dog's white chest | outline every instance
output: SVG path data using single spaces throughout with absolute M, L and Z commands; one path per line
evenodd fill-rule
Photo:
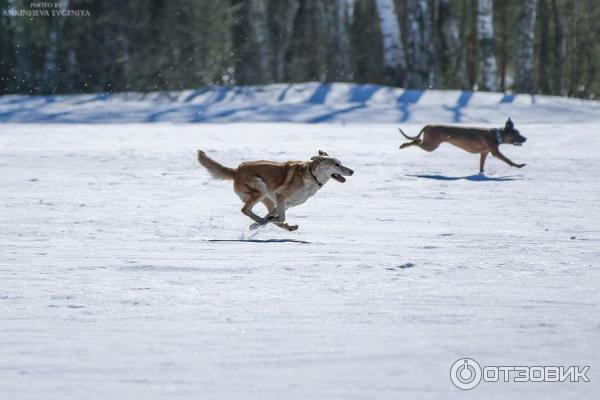
M 311 184 L 305 186 L 302 188 L 293 192 L 288 198 L 286 202 L 287 206 L 291 207 L 299 205 L 305 202 L 308 198 L 312 196 L 318 191 L 320 187 L 315 184 Z

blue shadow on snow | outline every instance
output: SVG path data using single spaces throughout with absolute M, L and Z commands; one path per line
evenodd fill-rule
M 331 89 L 331 84 L 327 83 L 321 83 L 316 89 L 307 102 L 313 104 L 324 104 L 325 101 Z
M 410 106 L 417 103 L 423 95 L 424 91 L 416 89 L 407 89 L 399 96 L 396 102 L 402 114 L 399 122 L 407 122 L 410 118 Z
M 381 86 L 368 84 L 366 85 L 357 85 L 351 89 L 349 103 L 359 103 L 359 104 L 350 106 L 346 108 L 334 111 L 312 118 L 307 121 L 309 123 L 319 123 L 332 120 L 337 115 L 349 113 L 355 110 L 366 107 L 366 102 L 370 100 L 373 95 L 381 88 Z
M 455 105 L 451 107 L 447 106 L 444 106 L 445 109 L 453 112 L 453 122 L 462 122 L 463 115 L 461 110 L 466 107 L 473 96 L 473 92 L 462 91 Z
M 235 239 L 211 239 L 207 242 L 238 242 L 245 243 L 243 242 L 252 243 L 291 243 L 310 244 L 310 242 L 300 240 L 292 239 Z
M 464 180 L 477 182 L 498 181 L 508 181 L 521 180 L 524 178 L 521 176 L 513 176 L 491 177 L 487 176 L 484 174 L 480 174 L 465 176 L 455 177 L 447 176 L 436 174 L 416 174 L 414 175 L 407 175 L 405 176 L 420 178 L 437 180 L 444 181 L 451 181 Z

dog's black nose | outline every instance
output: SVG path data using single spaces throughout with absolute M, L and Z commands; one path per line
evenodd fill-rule
M 527 138 L 523 137 L 523 143 L 527 141 Z
M 354 173 L 354 171 L 352 170 L 350 170 L 350 175 L 351 177 Z

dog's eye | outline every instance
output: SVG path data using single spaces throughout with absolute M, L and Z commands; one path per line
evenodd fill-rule
M 338 163 L 336 163 L 335 166 L 338 167 L 341 165 Z

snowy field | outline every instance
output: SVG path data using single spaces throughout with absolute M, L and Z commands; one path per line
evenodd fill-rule
M 13 95 L 0 97 L 0 122 L 27 123 L 109 123 L 202 122 L 206 123 L 247 122 L 363 123 L 367 122 L 388 123 L 430 123 L 434 122 L 473 123 L 496 123 L 499 118 L 509 116 L 520 123 L 549 123 L 600 122 L 600 102 L 540 95 L 512 94 L 447 90 L 449 91 L 406 89 L 369 84 L 329 83 L 308 82 L 293 84 L 275 84 L 263 86 L 220 86 L 166 93 L 103 93 L 76 95 L 35 96 Z
M 147 399 L 170 398 L 236 399 L 467 399 L 580 399 L 600 396 L 600 271 L 600 137 L 597 123 L 523 124 L 514 117 L 517 128 L 530 140 L 522 147 L 500 147 L 509 158 L 528 166 L 514 170 L 495 158 L 488 158 L 486 177 L 477 176 L 479 158 L 446 145 L 431 155 L 415 148 L 399 150 L 398 124 L 8 124 L 0 125 L 0 399 Z M 251 232 L 246 229 L 251 221 L 240 213 L 241 204 L 228 182 L 211 180 L 194 158 L 198 147 L 229 167 L 251 159 L 306 159 L 322 148 L 357 172 L 343 185 L 332 181 L 303 205 L 288 211 L 288 222 L 300 224 L 298 232 L 286 232 L 271 226 Z M 453 388 L 449 378 L 450 365 L 460 357 L 471 357 L 483 365 L 590 365 L 590 383 L 482 383 L 469 393 Z M 402 124 L 408 134 L 416 134 L 421 124 Z

